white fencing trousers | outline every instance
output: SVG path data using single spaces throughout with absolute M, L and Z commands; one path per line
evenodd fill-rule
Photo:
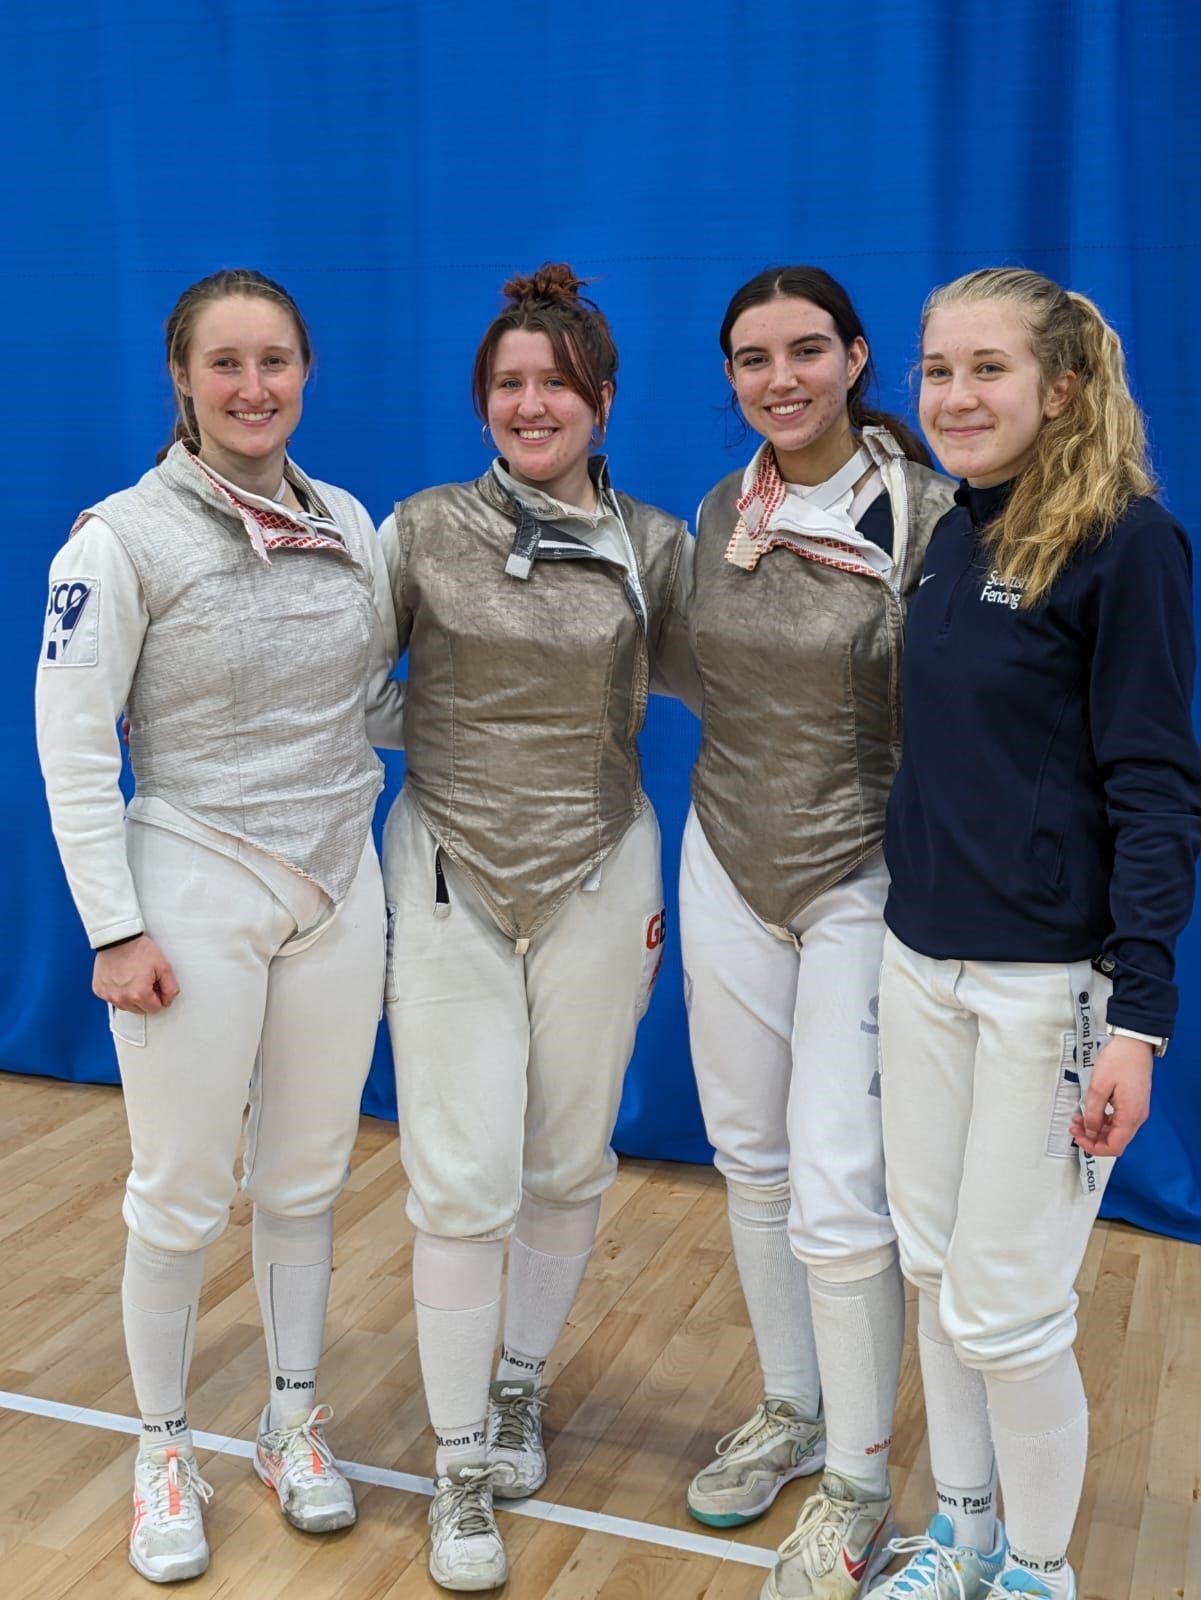
M 1103 1018 L 1112 984 L 1085 961 L 1061 964 L 936 960 L 912 951 L 889 933 L 885 941 L 880 997 L 881 1075 L 889 1195 L 905 1274 L 921 1291 L 937 1299 L 942 1326 L 964 1365 L 1009 1378 L 1035 1376 L 1072 1345 L 1076 1330 L 1074 1283 L 1113 1163 L 1112 1157 L 1083 1162 L 1071 1141 L 1070 1121 L 1081 1099 L 1089 1063 L 1106 1040 Z
M 387 1013 L 396 1070 L 402 1157 L 410 1183 L 407 1214 L 422 1231 L 451 1238 L 500 1239 L 512 1231 L 524 1191 L 546 1206 L 576 1206 L 596 1196 L 613 1182 L 617 1161 L 609 1143 L 639 1019 L 645 1010 L 662 952 L 662 893 L 657 822 L 648 806 L 584 886 L 572 893 L 520 954 L 492 917 L 467 877 L 445 856 L 402 790 L 387 821 L 383 863 L 390 912 L 395 905 Z M 435 855 L 440 858 L 448 899 L 437 903 Z
M 680 883 L 681 936 L 692 1055 L 708 1137 L 715 1148 L 717 1167 L 729 1181 L 764 1191 L 790 1183 L 789 1240 L 795 1256 L 820 1275 L 849 1282 L 876 1274 L 895 1257 L 895 1235 L 886 1204 L 878 1084 L 876 1005 L 887 874 L 880 853 L 810 902 L 788 930 L 773 930 L 753 913 L 715 856 L 692 809 L 684 833 Z
M 221 1234 L 238 1184 L 233 1170 L 248 1105 L 242 1185 L 254 1201 L 279 1217 L 311 1217 L 328 1210 L 344 1183 L 358 1125 L 359 1101 L 371 1060 L 383 990 L 386 917 L 379 866 L 370 837 L 349 894 L 337 909 L 318 887 L 265 857 L 262 875 L 191 836 L 133 820 L 127 825 L 127 851 L 146 928 L 172 965 L 181 991 L 169 1008 L 146 1016 L 110 1010 L 134 1155 L 122 1213 L 131 1231 L 159 1251 L 194 1251 Z

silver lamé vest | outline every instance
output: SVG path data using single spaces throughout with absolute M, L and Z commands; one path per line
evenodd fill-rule
M 743 473 L 735 472 L 717 484 L 701 505 L 688 617 L 695 659 L 703 686 L 702 741 L 691 785 L 697 817 L 718 860 L 754 913 L 771 925 L 784 928 L 822 891 L 843 879 L 882 845 L 886 803 L 900 759 L 900 666 L 905 602 L 920 578 L 924 552 L 934 525 L 952 503 L 953 484 L 930 469 L 902 458 L 891 436 L 872 428 L 863 437 L 882 473 L 893 511 L 895 555 L 901 566 L 890 582 L 802 557 L 789 549 L 775 548 L 749 572 L 723 559 L 737 520 Z
M 235 511 L 177 443 L 162 464 L 133 485 L 90 508 L 114 530 L 138 572 L 150 619 L 128 700 L 130 754 L 139 795 L 159 797 L 209 826 L 262 849 L 314 881 L 336 902 L 344 897 L 356 873 L 382 779 L 382 767 L 366 739 L 364 711 L 372 623 L 371 554 L 362 541 L 372 536 L 346 492 L 308 480 L 289 462 L 286 474 L 311 509 L 333 518 L 346 551 L 273 549 L 268 566 L 255 552 Z
M 649 803 L 641 787 L 637 737 L 644 719 L 651 671 L 686 532 L 681 521 L 643 502 L 616 495 L 635 556 L 647 613 L 646 626 L 626 591 L 621 570 L 606 561 L 539 555 L 519 578 L 508 568 L 519 523 L 515 506 L 490 471 L 475 483 L 438 486 L 397 506 L 398 550 L 389 564 L 402 646 L 408 645 L 408 687 L 405 705 L 406 790 L 426 825 L 475 886 L 501 929 L 517 942 L 532 936 L 610 852 Z

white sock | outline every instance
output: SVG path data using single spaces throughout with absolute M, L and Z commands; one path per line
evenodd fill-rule
M 819 1275 L 822 1269 L 809 1268 L 809 1290 L 827 1428 L 826 1468 L 849 1481 L 873 1499 L 889 1494 L 887 1466 L 899 1376 L 904 1326 L 904 1292 L 894 1246 L 887 1264 L 869 1276 L 848 1282 Z
M 761 1366 L 765 1397 L 790 1401 L 805 1419 L 816 1419 L 821 1407 L 821 1387 L 814 1339 L 807 1268 L 794 1255 L 788 1243 L 787 1226 L 791 1192 L 788 1183 L 761 1189 L 729 1181 L 727 1199 L 728 1217 L 736 1264 Z
M 1005 1509 L 1010 1551 L 1009 1564 L 1035 1573 L 1057 1597 L 1069 1593 L 1070 1575 L 1065 1555 L 1080 1502 L 1086 1464 L 1088 1435 L 1087 1401 L 1074 1351 L 1063 1351 L 1047 1369 L 1025 1378 L 1006 1379 L 993 1374 L 986 1375 L 990 1419 Z
M 928 1429 L 931 1465 L 939 1510 L 952 1521 L 954 1543 L 991 1554 L 997 1543 L 996 1496 L 996 1472 L 985 1385 L 981 1373 L 962 1364 L 940 1322 L 937 1299 L 924 1292 L 919 1294 L 918 1343 Z
M 317 1371 L 321 1355 L 332 1265 L 333 1209 L 310 1218 L 284 1218 L 255 1206 L 251 1228 L 253 1268 L 265 1334 L 270 1386 L 269 1428 L 282 1428 L 291 1415 L 316 1405 Z
M 419 1354 L 426 1399 L 436 1444 L 436 1474 L 440 1477 L 454 1474 L 465 1466 L 482 1466 L 486 1460 L 486 1424 L 489 1382 L 500 1314 L 500 1288 L 505 1242 L 448 1239 L 417 1231 L 413 1255 L 413 1275 Z
M 497 1370 L 498 1378 L 539 1379 L 566 1322 L 584 1276 L 594 1240 L 600 1209 L 600 1196 L 573 1207 L 548 1207 L 526 1194 L 523 1198 L 509 1252 L 507 1291 L 501 1357 Z
M 186 1408 L 186 1394 L 206 1251 L 168 1252 L 156 1250 L 131 1233 L 128 1237 L 122 1292 L 124 1332 L 135 1394 L 142 1421 L 141 1450 L 171 1444 L 190 1454 L 192 1443 Z

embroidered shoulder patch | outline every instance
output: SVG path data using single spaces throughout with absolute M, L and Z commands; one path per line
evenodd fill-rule
M 99 657 L 99 580 L 88 576 L 51 581 L 45 622 L 42 652 L 42 666 L 95 666 Z

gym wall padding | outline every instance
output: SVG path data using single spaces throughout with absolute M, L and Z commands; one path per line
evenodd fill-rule
M 378 518 L 398 495 L 477 473 L 487 459 L 467 394 L 471 357 L 506 274 L 556 257 L 592 276 L 623 353 L 609 452 L 618 484 L 687 516 L 706 488 L 753 448 L 730 416 L 715 334 L 731 289 L 768 262 L 817 261 L 847 282 L 871 332 L 885 403 L 904 410 L 920 305 L 929 287 L 973 266 L 1009 261 L 1038 267 L 1098 299 L 1125 337 L 1169 506 L 1190 528 L 1201 526 L 1197 468 L 1198 309 L 1201 10 L 1184 0 L 900 0 L 771 8 L 739 0 L 665 0 L 545 7 L 317 0 L 52 0 L 0 16 L 0 81 L 7 139 L 0 175 L 5 368 L 5 726 L 0 818 L 8 844 L 1 892 L 8 937 L 0 984 L 0 1065 L 12 1071 L 107 1082 L 115 1076 L 103 1008 L 89 997 L 90 958 L 53 850 L 34 752 L 30 699 L 50 560 L 78 510 L 145 471 L 170 422 L 160 326 L 180 288 L 218 265 L 252 264 L 286 283 L 311 319 L 320 360 L 293 453 L 311 473 L 350 486 Z M 1157 1067 L 1154 1117 L 1117 1169 L 1106 1211 L 1201 1241 L 1201 1011 L 1196 924 L 1180 945 L 1183 1016 L 1169 1057 Z M 627 1086 L 617 1141 L 626 1153 L 708 1159 L 689 1068 L 671 888 L 668 955 Z M 654 702 L 644 739 L 646 780 L 664 828 L 666 880 L 674 880 L 696 725 L 679 705 Z M 377 1115 L 395 1112 L 382 1041 L 364 1105 Z

